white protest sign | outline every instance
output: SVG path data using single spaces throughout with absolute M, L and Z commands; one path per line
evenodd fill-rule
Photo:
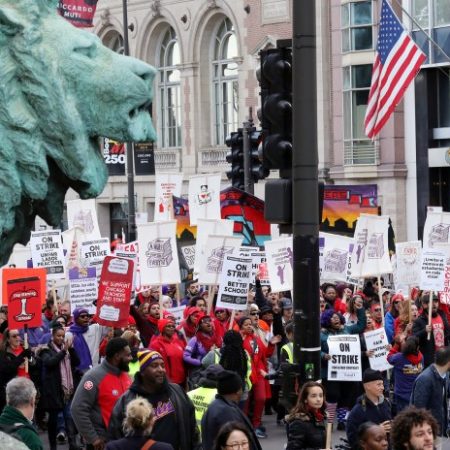
M 220 279 L 217 303 L 217 307 L 234 310 L 245 310 L 247 307 L 247 302 L 250 282 L 252 281 L 252 259 L 238 256 L 229 255 L 225 255 Z
M 166 311 L 170 313 L 175 319 L 176 326 L 177 325 L 179 325 L 183 319 L 184 317 L 184 311 L 186 307 L 187 306 L 177 306 L 179 307 L 168 308 Z
M 218 220 L 197 218 L 197 233 L 195 251 L 194 274 L 198 274 L 200 272 L 201 260 L 204 258 L 205 246 L 209 239 L 209 236 L 213 235 L 228 236 L 233 236 L 233 232 L 234 222 L 229 220 Z
M 422 250 L 421 241 L 412 241 L 410 242 L 396 243 L 396 267 L 395 278 L 396 286 L 417 286 L 420 280 L 421 274 L 421 256 Z
M 213 285 L 217 285 L 219 282 L 219 278 L 222 271 L 223 262 L 225 255 L 230 255 L 237 252 L 242 242 L 242 238 L 235 236 L 219 236 L 211 235 L 206 244 L 204 252 L 204 257 L 200 262 L 200 270 L 198 276 L 198 281 L 200 284 Z
M 328 362 L 328 381 L 362 381 L 361 366 L 361 355 L 359 335 L 329 335 L 328 340 L 329 354 L 331 358 Z
M 450 243 L 450 212 L 438 212 L 428 211 L 427 216 L 424 227 L 423 236 L 423 249 L 429 248 L 431 249 L 436 247 L 436 244 L 445 244 Z
M 75 200 L 67 201 L 67 209 L 68 227 L 69 229 L 79 227 L 85 234 L 87 239 L 100 239 L 101 236 L 98 224 L 97 214 L 96 210 L 95 199 L 91 199 L 89 200 Z
M 195 262 L 196 246 L 194 245 L 189 245 L 185 246 L 182 246 L 180 249 L 185 261 L 187 266 L 188 266 L 189 270 L 193 270 L 194 268 Z
M 388 348 L 387 350 L 388 343 L 385 329 L 382 327 L 376 330 L 370 331 L 364 333 L 367 349 L 368 351 L 372 351 L 374 352 L 373 356 L 369 357 L 370 367 L 374 370 L 384 371 L 389 369 L 393 367 L 387 362 Z
M 352 238 L 326 233 L 321 233 L 321 235 L 324 239 L 323 256 L 321 274 L 321 281 L 341 281 L 346 282 L 347 280 L 348 254 L 349 256 L 350 247 L 353 242 Z
M 218 174 L 200 175 L 190 177 L 189 182 L 189 203 L 190 225 L 197 225 L 197 221 L 199 218 L 210 219 L 221 219 L 220 204 L 220 182 L 221 176 L 219 172 Z
M 420 289 L 439 292 L 444 290 L 445 270 L 447 255 L 444 250 L 436 249 L 424 249 L 422 250 L 421 267 Z
M 444 289 L 441 293 L 440 298 L 441 303 L 445 304 L 450 305 L 450 266 L 447 260 L 447 264 L 445 268 L 444 279 Z
M 46 231 L 31 232 L 30 245 L 34 268 L 45 268 L 47 273 L 47 279 L 52 280 L 61 279 L 65 279 L 65 262 L 62 239 L 60 230 L 44 230 Z
M 30 243 L 25 246 L 21 244 L 14 244 L 13 251 L 8 261 L 8 265 L 14 265 L 15 268 L 28 268 L 28 261 L 32 259 L 30 248 Z
M 110 243 L 109 238 L 103 238 L 94 240 L 85 241 L 81 242 L 80 257 L 82 267 L 95 267 L 96 269 L 97 276 L 100 277 L 101 272 L 104 258 L 110 254 Z
M 63 245 L 63 249 L 66 251 L 65 256 L 65 262 L 67 270 L 74 268 L 81 268 L 80 256 L 80 252 L 81 242 L 86 240 L 86 237 L 81 228 L 77 227 L 65 231 L 62 233 Z
M 354 235 L 354 245 L 352 255 L 352 261 L 351 270 L 352 276 L 359 278 L 365 277 L 376 276 L 387 273 L 392 273 L 392 267 L 389 254 L 388 245 L 388 240 L 389 216 L 377 216 L 369 214 L 361 214 L 357 222 Z
M 265 242 L 265 250 L 266 254 L 268 271 L 270 279 L 271 292 L 275 292 L 290 291 L 293 287 L 292 279 L 293 275 L 293 251 L 292 238 L 288 237 Z
M 349 251 L 348 256 L 347 263 L 346 282 L 353 285 L 358 286 L 359 280 L 358 278 L 352 277 L 351 273 L 352 263 L 352 255 L 354 246 L 354 242 L 352 242 L 349 247 Z
M 71 308 L 71 312 L 80 307 L 88 309 L 90 314 L 94 314 L 96 311 L 96 306 L 92 303 L 97 300 L 98 292 L 98 285 L 95 268 L 81 269 L 75 268 L 69 270 L 69 292 Z
M 173 220 L 174 216 L 173 209 L 173 196 L 180 197 L 181 193 L 183 177 L 183 173 L 159 173 L 157 172 L 155 176 L 155 207 L 154 222 L 161 221 Z
M 139 245 L 138 241 L 134 241 L 124 244 L 118 244 L 116 248 L 115 256 L 127 257 L 124 255 L 128 254 L 130 256 L 129 259 L 133 259 L 135 263 L 135 273 L 134 284 L 136 293 L 144 292 L 150 289 L 152 285 L 143 285 L 141 281 L 141 277 L 139 259 Z M 135 255 L 136 259 L 132 256 Z
M 141 283 L 153 285 L 172 284 L 176 284 L 180 283 L 180 275 L 178 253 L 176 238 L 176 221 L 165 221 L 138 225 L 139 260 L 141 279 Z
M 252 251 L 249 256 L 253 259 L 252 270 L 252 284 L 255 279 L 256 274 L 259 272 L 259 279 L 262 286 L 270 285 L 270 281 L 268 272 L 267 267 L 267 260 L 265 251 L 261 251 Z

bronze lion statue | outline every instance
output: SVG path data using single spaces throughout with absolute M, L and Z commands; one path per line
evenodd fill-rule
M 62 218 L 65 194 L 72 187 L 83 199 L 96 197 L 102 192 L 108 176 L 99 145 L 99 137 L 107 137 L 122 141 L 154 141 L 156 137 L 148 109 L 153 98 L 152 85 L 155 69 L 141 61 L 117 54 L 102 45 L 96 35 L 74 27 L 56 13 L 57 0 L 0 0 L 0 157 L 0 256 L 2 265 L 6 263 L 15 243 L 27 244 L 37 214 L 52 226 L 59 226 Z

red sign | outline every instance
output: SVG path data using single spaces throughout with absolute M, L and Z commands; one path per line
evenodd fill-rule
M 65 18 L 75 26 L 78 27 L 93 27 L 93 20 L 96 9 L 97 1 L 99 0 L 60 0 L 58 6 L 58 11 L 61 16 Z
M 46 273 L 46 269 L 21 269 L 5 268 L 3 271 L 3 299 L 8 301 L 8 327 L 11 329 L 21 329 L 27 327 L 38 327 L 42 325 L 42 304 L 45 300 Z
M 127 326 L 128 322 L 131 294 L 133 281 L 134 261 L 113 256 L 107 256 L 104 260 L 100 280 L 99 295 L 97 303 L 97 320 L 100 325 L 111 326 L 119 328 Z

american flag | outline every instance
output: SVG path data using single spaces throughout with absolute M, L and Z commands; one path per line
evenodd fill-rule
M 383 0 L 375 61 L 373 67 L 371 85 L 365 119 L 365 134 L 373 140 L 387 121 L 409 85 L 416 75 L 426 57 L 405 30 L 393 11 L 387 0 Z

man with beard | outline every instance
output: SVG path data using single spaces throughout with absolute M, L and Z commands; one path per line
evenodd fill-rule
M 135 380 L 129 389 L 122 396 L 116 404 L 112 413 L 108 429 L 109 439 L 118 439 L 123 437 L 122 425 L 127 404 L 137 397 L 142 397 L 148 400 L 155 410 L 155 422 L 152 434 L 152 439 L 171 444 L 175 450 L 200 450 L 201 446 L 199 430 L 196 423 L 194 406 L 181 387 L 167 381 L 164 360 L 158 352 L 149 350 L 142 350 L 138 355 L 140 370 L 135 376 Z
M 182 300 L 180 304 L 180 306 L 189 305 L 191 299 L 197 296 L 201 293 L 200 291 L 200 287 L 197 280 L 192 280 L 188 286 L 186 290 L 186 295 Z
M 422 313 L 414 322 L 412 330 L 412 334 L 419 339 L 419 347 L 424 357 L 424 367 L 427 367 L 433 363 L 435 358 L 435 352 L 439 349 L 449 345 L 450 329 L 447 319 L 444 313 L 438 309 L 439 305 L 439 299 L 435 295 L 430 306 L 430 295 L 426 294 L 422 296 L 421 301 L 423 310 Z M 430 307 L 432 312 L 431 319 L 431 325 L 429 325 L 429 313 Z
M 391 439 L 392 446 L 395 450 L 399 449 L 404 450 L 434 450 L 438 431 L 438 424 L 430 412 L 424 409 L 420 409 L 413 407 L 408 407 L 396 416 L 393 422 Z
M 106 359 L 98 366 L 88 371 L 83 377 L 75 393 L 71 406 L 72 416 L 79 432 L 86 442 L 88 450 L 104 450 L 108 426 L 111 414 L 115 404 L 122 394 L 127 390 L 131 383 L 128 373 L 128 365 L 131 360 L 131 351 L 127 340 L 120 338 L 113 338 L 108 343 L 106 349 Z

